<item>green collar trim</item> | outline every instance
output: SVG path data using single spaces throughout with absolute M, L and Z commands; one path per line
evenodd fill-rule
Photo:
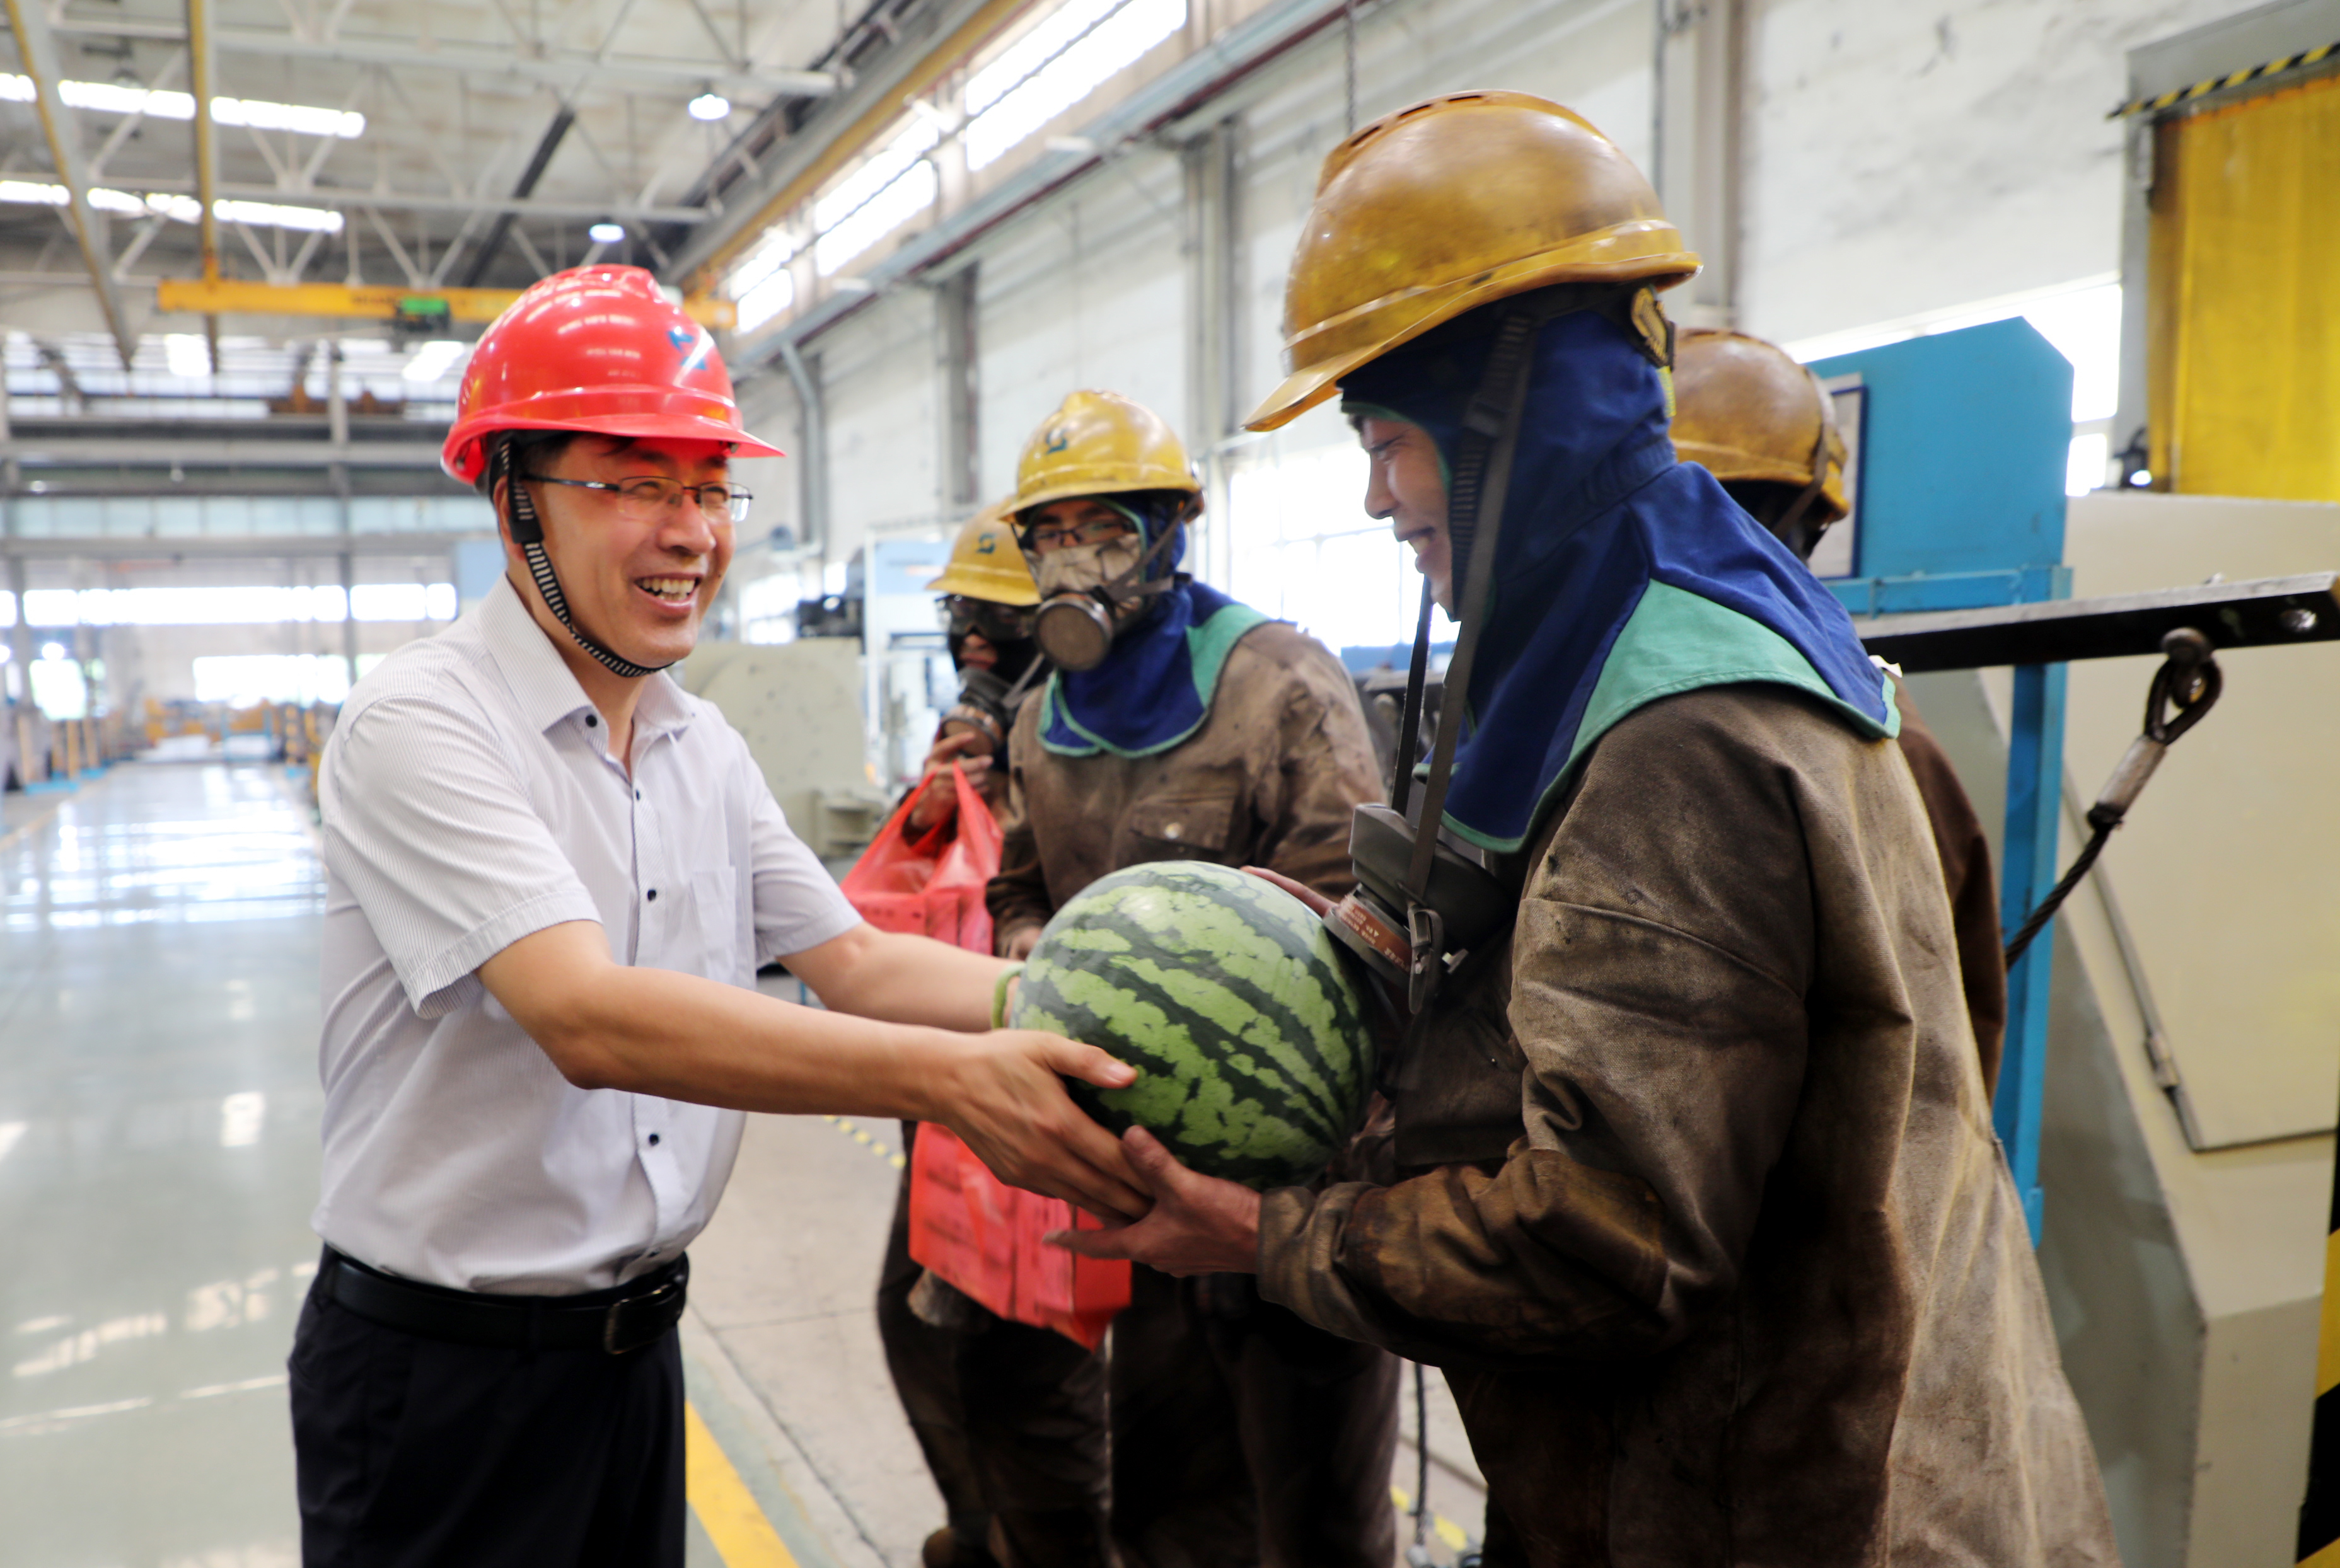
M 1195 723 L 1176 735 L 1148 746 L 1134 750 L 1119 747 L 1081 726 L 1061 702 L 1058 676 L 1052 672 L 1043 690 L 1040 732 L 1042 747 L 1056 755 L 1082 756 L 1105 753 L 1127 757 L 1150 756 L 1181 745 L 1207 722 L 1225 664 L 1235 643 L 1270 617 L 1245 604 L 1228 603 L 1200 625 L 1186 630 L 1190 671 L 1202 709 Z M 1089 744 L 1076 746 L 1056 744 L 1046 738 L 1058 721 Z
M 1501 840 L 1444 816 L 1444 828 L 1457 837 L 1495 853 L 1515 853 L 1532 838 L 1605 732 L 1638 709 L 1663 697 L 1709 686 L 1758 682 L 1786 685 L 1811 695 L 1860 735 L 1872 741 L 1896 738 L 1902 727 L 1893 682 L 1883 679 L 1887 714 L 1885 723 L 1841 700 L 1791 643 L 1766 626 L 1710 599 L 1652 580 L 1611 647 L 1562 767 L 1540 797 L 1524 835 Z

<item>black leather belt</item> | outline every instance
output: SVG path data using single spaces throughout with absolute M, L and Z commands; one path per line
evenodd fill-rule
M 618 1356 L 655 1342 L 678 1322 L 684 1309 L 689 1272 L 688 1257 L 612 1289 L 566 1297 L 511 1296 L 461 1291 L 396 1278 L 327 1247 L 324 1251 L 316 1285 L 317 1292 L 359 1317 L 382 1326 L 446 1342 L 509 1348 L 593 1349 Z

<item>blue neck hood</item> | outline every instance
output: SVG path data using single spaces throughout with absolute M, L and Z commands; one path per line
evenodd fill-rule
M 1264 615 L 1205 585 L 1184 580 L 1155 599 L 1137 624 L 1122 628 L 1101 664 L 1087 671 L 1053 673 L 1042 693 L 1041 741 L 1046 750 L 1058 754 L 1143 756 L 1167 750 L 1186 739 L 1205 722 L 1228 652 L 1242 636 L 1266 619 Z M 1169 502 L 1127 508 L 1141 524 L 1149 550 L 1165 528 L 1178 527 Z M 1170 573 L 1183 559 L 1186 537 L 1182 528 L 1152 573 Z
M 1881 739 L 1899 733 L 1889 684 L 1866 655 L 1843 608 L 1796 557 L 1735 504 L 1704 468 L 1678 463 L 1668 436 L 1671 389 L 1623 328 L 1601 312 L 1585 310 L 1546 322 L 1534 342 L 1527 402 L 1444 819 L 1450 832 L 1489 849 L 1510 853 L 1527 842 L 1605 728 L 1648 702 L 1702 686 L 1762 680 L 1808 692 L 1861 735 Z M 1365 412 L 1385 411 L 1425 428 L 1453 469 L 1463 415 L 1491 348 L 1500 307 L 1482 307 L 1355 370 L 1341 383 L 1345 404 Z

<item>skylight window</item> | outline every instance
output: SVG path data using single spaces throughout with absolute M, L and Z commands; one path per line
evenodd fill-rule
M 1186 0 L 1125 0 L 1116 7 L 1108 0 L 1072 0 L 968 81 L 966 102 L 970 119 L 964 134 L 967 165 L 971 172 L 990 164 L 1185 25 L 1187 15 Z

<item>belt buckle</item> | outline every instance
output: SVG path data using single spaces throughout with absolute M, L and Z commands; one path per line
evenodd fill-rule
M 671 1279 L 646 1294 L 610 1304 L 604 1317 L 601 1348 L 611 1356 L 623 1355 L 649 1344 L 669 1327 L 676 1315 L 669 1316 L 666 1309 L 677 1302 L 684 1287 L 681 1279 Z M 647 1332 L 637 1331 L 634 1325 L 644 1317 L 649 1320 L 639 1326 Z

